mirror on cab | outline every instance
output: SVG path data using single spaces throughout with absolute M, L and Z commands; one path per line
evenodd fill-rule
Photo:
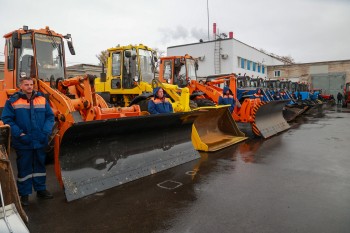
M 69 50 L 71 54 L 71 55 L 75 55 L 75 49 L 74 49 L 72 41 L 67 41 L 67 43 Z

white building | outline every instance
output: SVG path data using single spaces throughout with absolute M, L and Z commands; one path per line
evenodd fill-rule
M 182 45 L 167 47 L 167 56 L 181 56 L 187 54 L 198 59 L 199 68 L 197 72 L 197 76 L 200 77 L 216 74 L 223 74 L 234 73 L 249 76 L 255 78 L 260 77 L 267 78 L 267 66 L 279 65 L 283 65 L 284 63 L 276 58 L 264 53 L 253 47 L 233 38 L 233 33 L 229 32 L 230 37 L 226 39 L 222 39 L 215 35 L 215 29 L 214 34 L 215 38 L 220 38 L 215 40 Z

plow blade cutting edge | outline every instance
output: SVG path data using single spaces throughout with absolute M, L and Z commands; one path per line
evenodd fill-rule
M 196 112 L 186 112 L 182 113 L 164 114 L 146 116 L 111 119 L 102 121 L 84 122 L 75 124 L 66 131 L 62 140 L 60 150 L 60 156 L 61 176 L 64 186 L 66 198 L 70 201 L 126 183 L 176 166 L 191 161 L 200 157 L 198 152 L 194 149 L 191 140 L 191 130 L 193 122 L 200 113 Z
M 197 117 L 193 125 L 192 134 L 192 141 L 194 146 L 197 150 L 204 151 L 215 151 L 229 146 L 240 142 L 247 139 L 244 134 L 238 129 L 237 125 L 229 111 L 228 106 L 219 106 L 215 107 L 201 107 L 200 111 L 204 113 Z
M 283 116 L 283 109 L 286 104 L 290 100 L 278 100 L 280 101 L 275 101 L 267 102 L 259 107 L 255 115 L 255 122 L 256 126 L 260 132 L 262 137 L 267 138 L 278 133 L 288 129 L 290 128 L 290 126 L 287 122 Z

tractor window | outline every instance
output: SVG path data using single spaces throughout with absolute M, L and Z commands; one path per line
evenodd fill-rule
M 25 73 L 27 77 L 35 77 L 34 57 L 33 55 L 32 38 L 30 33 L 22 35 L 22 42 L 21 47 L 18 51 L 18 58 L 19 56 L 17 67 L 18 67 L 17 74 L 17 85 L 19 85 L 19 81 L 21 73 Z
M 124 61 L 122 74 L 123 84 L 123 88 L 134 88 L 135 86 L 134 80 L 135 81 L 139 79 L 138 65 L 137 63 L 136 56 L 134 56 L 128 57 L 124 56 Z M 134 49 L 130 51 L 130 54 L 136 54 L 136 53 L 135 49 Z
M 7 53 L 7 61 L 8 61 L 7 65 L 7 69 L 12 71 L 14 68 L 14 50 L 12 45 L 12 41 L 11 39 L 7 39 L 6 41 Z
M 49 81 L 53 78 L 55 81 L 59 78 L 64 78 L 64 66 L 63 47 L 63 43 L 61 38 L 56 36 L 40 34 L 35 34 L 35 43 L 37 63 L 38 70 L 38 74 L 39 78 L 45 81 Z
M 112 76 L 119 76 L 121 75 L 121 71 L 120 66 L 121 68 L 120 52 L 117 52 L 112 54 Z
M 153 65 L 152 61 L 153 57 L 152 55 L 152 51 L 141 49 L 139 49 L 139 54 L 140 72 L 142 80 L 145 82 L 151 83 L 151 82 L 154 77 L 153 70 Z
M 255 80 L 250 80 L 250 87 L 257 87 L 257 81 Z
M 195 60 L 191 59 L 186 59 L 186 63 L 188 74 L 188 79 L 189 79 L 188 81 L 192 80 L 196 80 L 196 73 Z
M 187 86 L 186 69 L 186 65 L 182 63 L 180 63 L 179 66 L 175 67 L 175 71 L 173 83 L 174 84 L 178 85 L 179 87 L 183 87 Z
M 166 61 L 162 61 L 164 62 L 164 66 L 163 73 L 164 80 L 170 80 L 172 76 L 172 61 L 170 60 L 164 60 Z

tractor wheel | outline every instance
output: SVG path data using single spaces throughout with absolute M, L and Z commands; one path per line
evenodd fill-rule
M 46 166 L 48 164 L 54 164 L 54 152 L 53 145 L 49 145 L 46 149 L 46 155 L 45 162 Z
M 208 99 L 198 99 L 194 100 L 198 107 L 213 106 L 215 106 L 215 103 L 212 101 Z
M 189 104 L 191 109 L 199 108 L 198 107 L 198 106 L 196 102 L 192 100 L 191 99 Z
M 148 105 L 149 99 L 145 99 L 143 100 L 142 100 L 134 104 L 141 106 L 140 107 L 141 111 L 148 111 Z

